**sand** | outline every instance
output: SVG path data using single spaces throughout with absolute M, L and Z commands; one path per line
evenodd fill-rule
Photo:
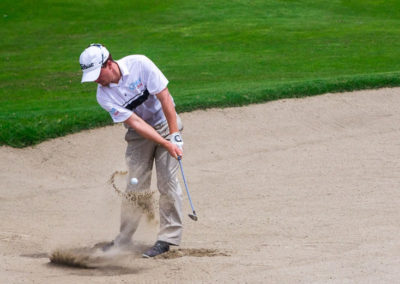
M 0 283 L 181 283 L 190 282 L 311 283 L 394 283 L 400 278 L 400 88 L 394 88 L 338 94 L 329 94 L 301 99 L 290 99 L 239 108 L 214 109 L 183 114 L 185 151 L 183 164 L 191 195 L 199 220 L 195 223 L 187 216 L 191 211 L 186 194 L 184 200 L 184 234 L 182 244 L 164 258 L 142 259 L 140 253 L 154 243 L 157 231 L 156 223 L 142 222 L 131 246 L 124 252 L 115 252 L 97 267 L 89 269 L 58 266 L 50 263 L 49 255 L 58 249 L 89 251 L 98 244 L 113 240 L 119 229 L 120 197 L 109 183 L 110 174 L 126 169 L 124 159 L 125 143 L 123 139 L 125 130 L 121 124 L 62 137 L 23 149 L 0 147 L 0 211 Z M 151 190 L 156 190 L 154 179 Z

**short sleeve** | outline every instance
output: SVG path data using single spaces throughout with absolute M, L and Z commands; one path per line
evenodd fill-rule
M 101 91 L 100 94 L 98 92 L 97 99 L 97 100 L 101 107 L 107 111 L 110 115 L 114 123 L 118 123 L 126 121 L 133 113 L 133 112 L 110 101 L 103 99 L 102 100 Z
M 147 89 L 150 94 L 155 95 L 159 93 L 166 88 L 169 82 L 164 75 L 160 70 L 150 59 L 145 56 L 143 56 L 141 74 L 142 72 L 141 77 L 142 77 Z

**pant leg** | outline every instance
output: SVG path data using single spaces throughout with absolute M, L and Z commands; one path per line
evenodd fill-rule
M 155 160 L 157 175 L 157 184 L 160 195 L 159 205 L 160 219 L 160 230 L 158 236 L 158 240 L 167 242 L 175 245 L 179 245 L 181 241 L 182 235 L 182 191 L 177 176 L 179 165 L 178 161 L 170 155 L 166 149 L 160 146 L 156 148 Z M 168 125 L 159 130 L 159 133 L 164 137 L 169 134 Z M 178 123 L 179 129 L 182 129 L 182 125 L 178 116 Z
M 126 137 L 127 144 L 126 155 L 126 160 L 129 171 L 126 192 L 141 193 L 150 191 L 152 167 L 153 167 L 155 148 L 156 150 L 156 144 L 142 137 L 132 130 L 128 130 Z M 131 241 L 132 236 L 136 231 L 144 211 L 142 205 L 123 199 L 121 206 L 121 217 L 120 232 L 114 241 L 118 245 L 122 245 Z M 130 185 L 129 180 L 133 177 L 138 179 L 138 185 Z M 151 203 L 152 199 L 147 202 Z

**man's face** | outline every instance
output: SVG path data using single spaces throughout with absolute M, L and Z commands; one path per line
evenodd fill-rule
M 111 82 L 113 78 L 113 75 L 111 65 L 108 61 L 106 66 L 101 68 L 101 70 L 100 74 L 98 78 L 95 82 L 102 85 L 103 86 L 108 86 Z

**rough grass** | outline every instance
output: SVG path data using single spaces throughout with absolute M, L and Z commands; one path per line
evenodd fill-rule
M 3 0 L 0 4 L 0 29 L 2 37 L 0 45 L 0 145 L 22 147 L 70 133 L 111 123 L 109 116 L 96 104 L 94 84 L 80 84 L 79 54 L 90 42 L 103 42 L 117 59 L 129 54 L 146 54 L 158 65 L 170 81 L 169 87 L 179 111 L 188 111 L 200 108 L 236 106 L 288 97 L 298 97 L 332 92 L 400 85 L 399 74 L 400 60 L 400 2 L 392 0 L 383 1 L 361 0 L 289 0 L 177 1 L 125 1 L 89 0 L 17 1 Z

